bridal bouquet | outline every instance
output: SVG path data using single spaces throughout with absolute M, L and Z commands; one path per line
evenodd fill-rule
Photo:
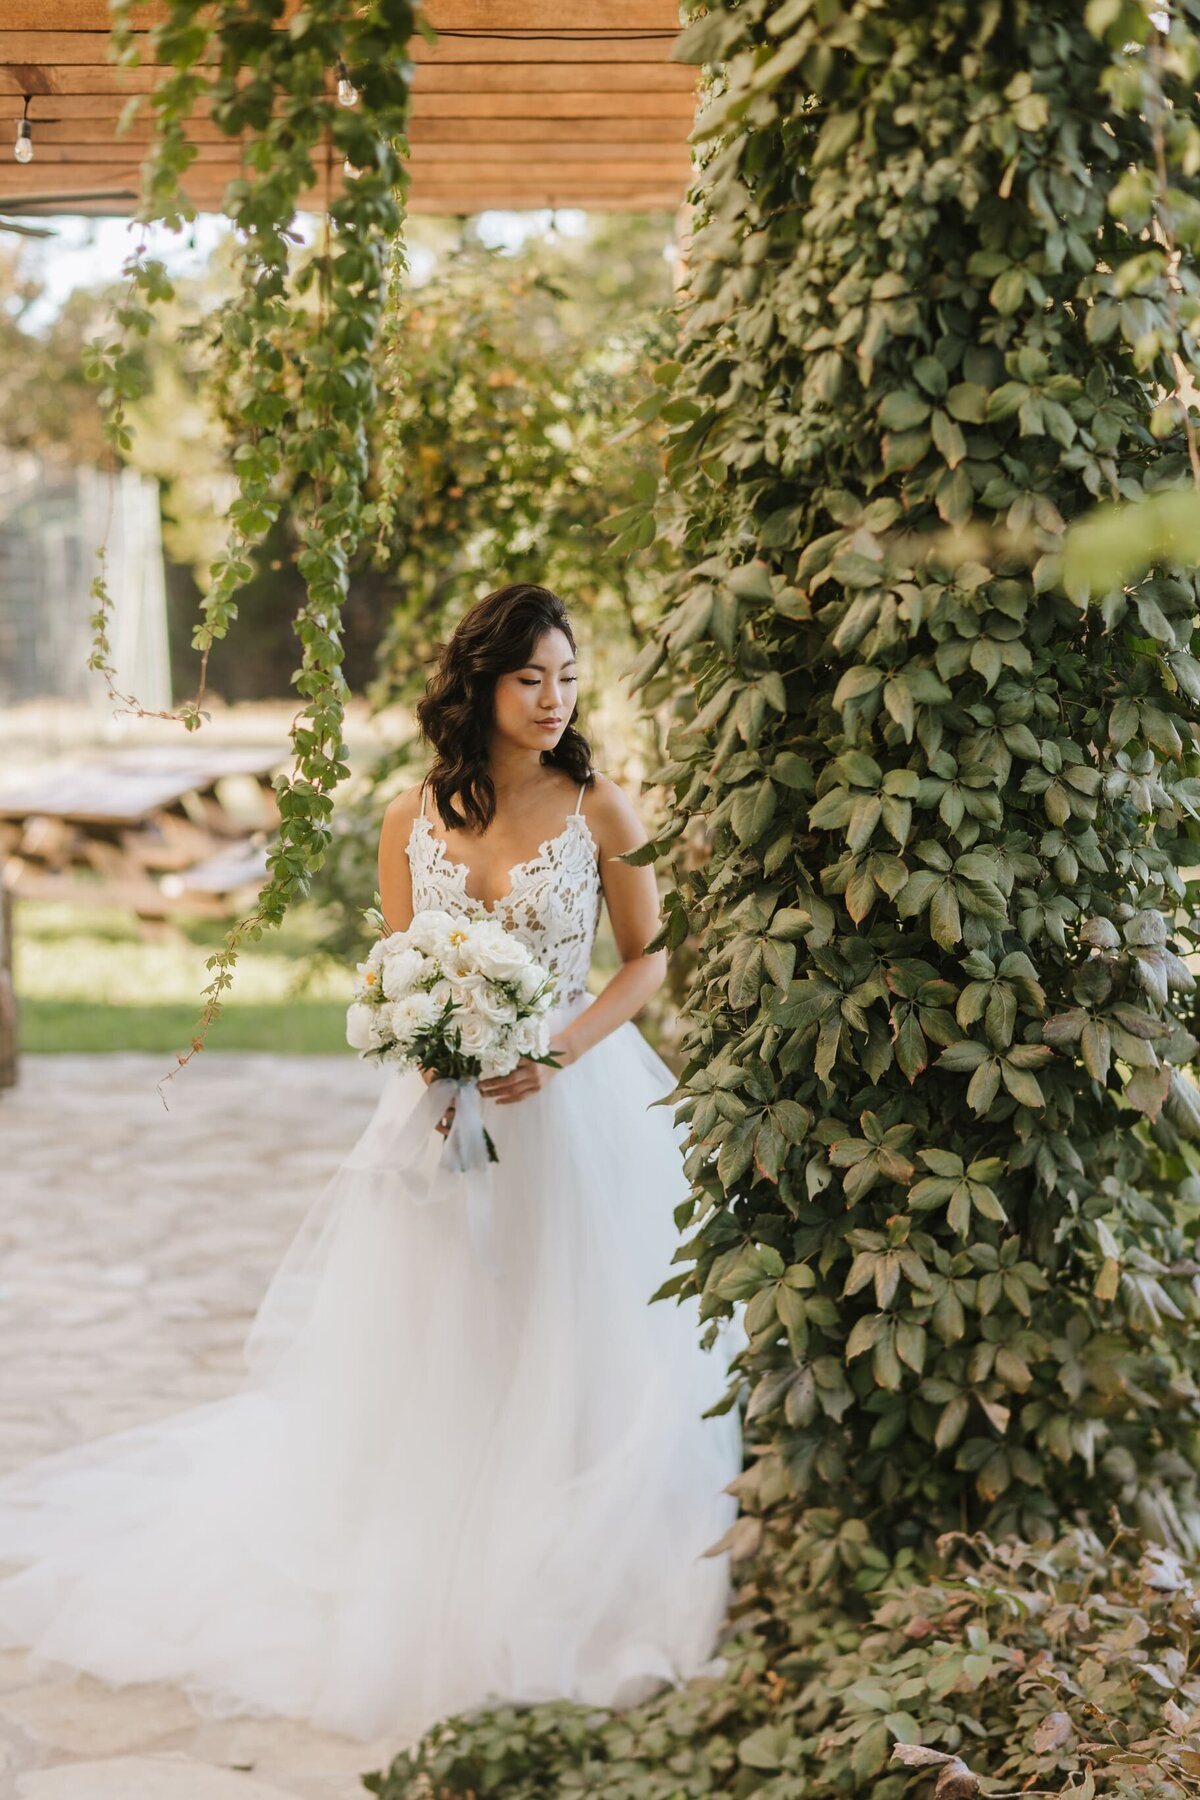
M 458 1168 L 476 1167 L 483 1158 L 498 1160 L 493 1141 L 483 1125 L 478 1106 L 478 1079 L 508 1074 L 522 1058 L 558 1067 L 550 1052 L 547 1016 L 555 998 L 555 980 L 518 938 L 485 913 L 471 917 L 427 909 L 416 914 L 408 928 L 380 938 L 357 968 L 358 980 L 347 1016 L 347 1042 L 363 1056 L 432 1072 L 451 1088 L 438 1090 L 438 1102 L 456 1101 L 455 1119 L 446 1147 L 449 1163 Z M 381 913 L 368 911 L 367 920 L 384 928 Z

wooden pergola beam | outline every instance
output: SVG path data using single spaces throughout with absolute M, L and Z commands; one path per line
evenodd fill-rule
M 665 119 L 675 122 L 680 142 L 686 142 L 688 124 L 695 110 L 691 91 L 627 93 L 611 97 L 589 92 L 549 92 L 532 97 L 524 93 L 491 91 L 452 94 L 415 92 L 412 97 L 412 121 L 414 128 L 424 119 L 521 120 L 534 125 L 555 120 L 579 122 L 598 118 L 611 127 L 635 121 L 637 138 L 646 119 Z M 46 94 L 34 95 L 28 113 L 34 125 L 42 121 L 84 118 L 106 121 L 115 137 L 117 109 L 111 94 Z M 0 119 L 17 120 L 22 114 L 22 98 L 17 94 L 0 92 Z M 207 102 L 199 102 L 196 117 L 206 119 Z M 0 153 L 0 169 L 5 167 Z
M 408 136 L 414 162 L 424 154 L 475 156 L 482 146 L 500 151 L 525 145 L 533 155 L 572 153 L 587 145 L 589 154 L 606 157 L 639 156 L 651 149 L 670 153 L 677 164 L 686 168 L 689 156 L 676 118 L 653 116 L 639 118 L 636 142 L 624 137 L 620 121 L 606 118 L 534 117 L 454 118 L 432 117 L 422 112 L 412 120 Z M 101 117 L 83 115 L 43 118 L 31 107 L 31 115 L 38 128 L 38 149 L 51 145 L 75 145 L 92 155 L 96 146 L 128 157 L 142 153 L 154 134 L 150 115 L 137 117 L 120 138 L 114 138 L 108 113 Z M 199 118 L 189 128 L 189 139 L 200 146 L 221 145 L 230 156 L 237 156 L 237 143 L 206 118 Z M 0 99 L 0 120 L 19 118 L 22 109 L 19 101 Z
M 664 63 L 665 41 L 656 33 L 636 33 L 598 37 L 585 32 L 505 35 L 498 32 L 443 36 L 432 46 L 419 37 L 413 40 L 409 56 L 414 63 L 436 65 L 473 64 L 493 68 L 507 64 L 590 64 L 610 68 L 624 64 L 645 64 L 690 81 L 688 69 Z M 9 66 L 50 65 L 62 71 L 71 68 L 95 68 L 106 63 L 108 32 L 15 31 L 7 28 L 6 14 L 0 9 L 0 65 Z M 150 56 L 149 39 L 143 34 L 135 34 L 147 61 Z
M 504 0 L 499 7 L 495 0 L 429 0 L 424 11 L 439 31 L 497 28 L 498 16 L 504 30 L 606 30 L 610 32 L 645 31 L 677 32 L 680 26 L 675 0 L 606 0 L 601 17 L 593 0 Z M 10 30 L 90 31 L 104 28 L 105 6 L 95 0 L 3 0 L 3 23 Z M 133 6 L 130 22 L 135 29 L 149 29 L 164 13 L 163 5 L 147 4 Z M 288 0 L 285 17 L 296 10 L 301 0 Z
M 677 0 L 429 0 L 428 13 L 440 36 L 435 45 L 413 39 L 410 205 L 415 211 L 463 212 L 498 205 L 536 208 L 563 205 L 675 210 L 686 192 L 691 167 L 687 136 L 694 108 L 694 73 L 668 57 L 678 26 Z M 44 210 L 133 211 L 140 184 L 140 164 L 153 130 L 148 107 L 118 137 L 116 124 L 130 95 L 150 93 L 160 78 L 148 32 L 163 11 L 153 3 L 135 8 L 131 22 L 142 35 L 144 62 L 130 69 L 110 62 L 107 0 L 0 0 L 0 126 L 27 113 L 34 131 L 34 161 L 27 166 L 8 161 L 0 133 L 0 207 Z M 220 208 L 226 182 L 239 171 L 239 146 L 216 128 L 201 101 L 190 129 L 198 152 L 184 185 L 194 205 L 205 210 Z M 325 190 L 320 181 L 310 199 L 317 207 Z M 286 0 L 285 18 L 301 1 Z

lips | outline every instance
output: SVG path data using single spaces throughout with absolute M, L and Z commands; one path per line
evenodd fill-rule
M 562 723 L 561 719 L 549 719 L 537 722 L 542 728 L 557 727 Z

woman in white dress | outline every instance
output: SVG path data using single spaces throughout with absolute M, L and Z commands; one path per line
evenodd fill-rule
M 587 741 L 575 730 L 575 643 L 563 603 L 543 588 L 503 588 L 475 605 L 451 636 L 419 710 L 435 758 L 428 781 L 391 802 L 380 839 L 380 893 L 389 928 L 404 928 L 415 909 L 486 910 L 521 937 L 558 979 L 552 1041 L 561 1068 L 529 1063 L 481 1085 L 482 1111 L 500 1160 L 487 1171 L 487 1236 L 481 1232 L 479 1173 L 454 1174 L 441 1159 L 449 1124 L 413 1071 L 363 1068 L 383 1088 L 374 1115 L 302 1223 L 248 1331 L 243 1387 L 210 1403 L 46 1457 L 0 1482 L 1 1645 L 30 1647 L 34 1667 L 80 1668 L 111 1684 L 171 1681 L 207 1716 L 286 1715 L 359 1738 L 416 1736 L 436 1719 L 499 1702 L 563 1698 L 621 1706 L 710 1667 L 728 1594 L 727 1555 L 703 1556 L 732 1522 L 736 1502 L 723 1490 L 741 1468 L 737 1410 L 701 1417 L 724 1394 L 733 1339 L 702 1350 L 695 1301 L 648 1303 L 681 1241 L 672 1213 L 689 1192 L 679 1156 L 686 1132 L 660 1104 L 674 1078 L 631 1021 L 663 979 L 665 954 L 642 955 L 658 916 L 653 873 L 615 860 L 646 837 L 622 789 L 591 769 Z M 596 998 L 586 988 L 601 900 L 607 903 L 621 966 Z

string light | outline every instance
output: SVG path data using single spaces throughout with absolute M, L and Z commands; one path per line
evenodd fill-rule
M 17 122 L 17 130 L 13 153 L 15 160 L 23 165 L 33 161 L 34 153 L 28 110 L 31 98 L 27 94 L 24 98 L 24 110 L 22 118 Z
M 359 97 L 358 92 L 350 77 L 349 71 L 344 59 L 339 58 L 337 64 L 337 97 L 339 104 L 345 107 L 352 107 L 356 105 Z

